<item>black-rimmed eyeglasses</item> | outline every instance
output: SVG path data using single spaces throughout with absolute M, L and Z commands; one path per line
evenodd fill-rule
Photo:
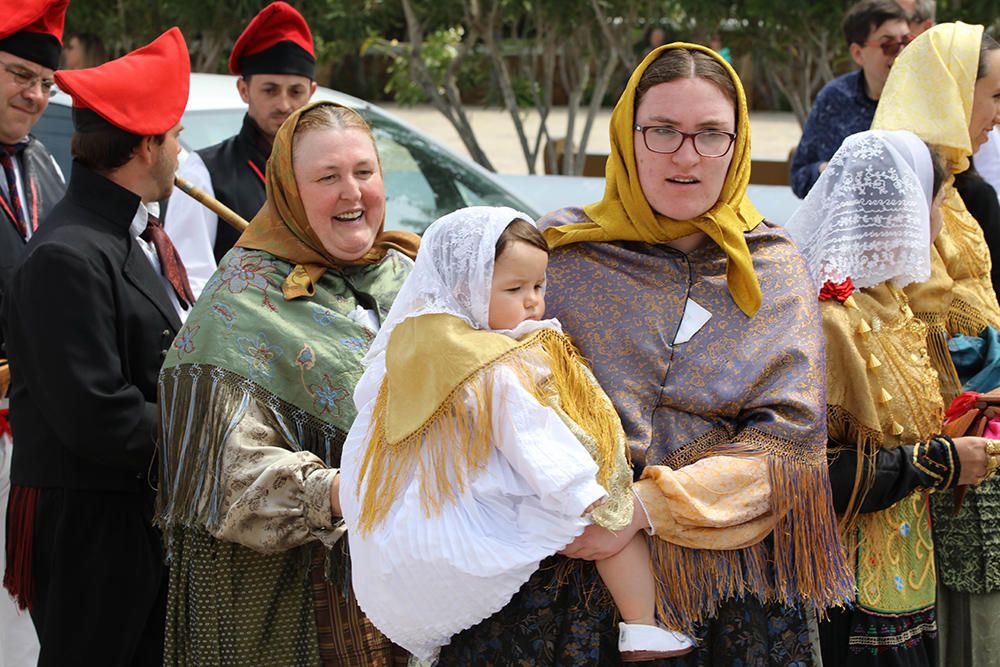
M 40 85 L 42 94 L 47 97 L 53 97 L 56 93 L 55 83 L 53 79 L 44 77 L 17 65 L 0 61 L 0 65 L 13 77 L 16 84 L 22 90 L 31 90 L 36 84 Z
M 700 156 L 712 158 L 724 156 L 729 150 L 736 138 L 736 133 L 718 130 L 704 130 L 694 133 L 686 133 L 667 126 L 641 126 L 636 124 L 633 129 L 641 133 L 646 147 L 653 152 L 663 154 L 669 154 L 677 152 L 686 140 L 690 138 L 695 150 Z

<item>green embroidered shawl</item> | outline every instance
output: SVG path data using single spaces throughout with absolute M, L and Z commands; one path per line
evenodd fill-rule
M 361 309 L 370 309 L 385 317 L 413 262 L 393 249 L 380 263 L 329 270 L 322 275 L 312 297 L 285 301 L 281 286 L 294 266 L 263 251 L 236 248 L 225 256 L 169 350 L 160 377 L 160 487 L 157 499 L 157 521 L 163 530 L 171 567 L 165 664 L 223 664 L 232 659 L 263 664 L 300 657 L 308 663 L 318 659 L 309 575 L 310 544 L 282 554 L 266 555 L 212 538 L 210 532 L 219 526 L 223 488 L 223 450 L 225 441 L 255 400 L 292 451 L 310 450 L 330 466 L 338 467 L 343 441 L 356 415 L 352 393 L 362 373 L 361 360 L 374 336 Z M 346 564 L 338 548 L 327 567 L 335 582 L 344 575 Z

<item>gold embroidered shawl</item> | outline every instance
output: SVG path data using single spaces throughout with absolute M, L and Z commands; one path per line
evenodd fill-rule
M 983 27 L 958 22 L 938 25 L 922 34 L 900 54 L 894 63 L 878 106 L 872 129 L 910 130 L 930 144 L 946 158 L 953 173 L 965 171 L 972 152 L 969 128 Z M 943 210 L 944 227 L 933 247 L 931 280 L 907 287 L 906 293 L 917 316 L 928 325 L 928 342 L 931 358 L 939 375 L 945 400 L 949 401 L 962 391 L 945 343 L 950 334 L 979 335 L 986 325 L 1000 327 L 1000 309 L 991 282 L 991 259 L 980 227 L 970 215 L 953 185 L 948 182 Z

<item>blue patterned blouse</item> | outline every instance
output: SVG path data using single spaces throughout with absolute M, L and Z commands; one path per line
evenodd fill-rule
M 859 69 L 831 80 L 818 94 L 804 126 L 802 136 L 791 163 L 791 187 L 798 198 L 804 198 L 818 178 L 820 163 L 830 160 L 845 138 L 853 134 L 870 129 L 878 102 L 869 98 L 864 89 L 863 70 Z

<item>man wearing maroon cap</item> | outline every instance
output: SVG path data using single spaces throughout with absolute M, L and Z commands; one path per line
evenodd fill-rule
M 193 300 L 172 244 L 145 205 L 168 196 L 178 162 L 180 121 L 188 96 L 191 67 L 181 31 L 174 27 L 147 46 L 96 68 L 55 73 L 58 86 L 73 97 L 73 166 L 67 192 L 29 242 L 25 258 L 13 274 L 5 307 L 12 378 L 11 397 L 14 448 L 9 539 L 13 547 L 5 585 L 30 612 L 42 645 L 38 665 L 161 665 L 166 589 L 161 537 L 152 522 L 155 478 L 156 387 L 161 361 L 181 324 L 182 307 Z
M 3 173 L 0 177 L 0 304 L 6 291 L 10 272 L 23 256 L 26 242 L 40 221 L 65 192 L 63 176 L 48 150 L 29 133 L 47 105 L 53 86 L 53 72 L 59 61 L 65 12 L 68 0 L 27 0 L 16 4 L 8 3 L 0 14 L 0 169 Z M 7 596 L 0 593 L 0 666 L 35 664 L 38 652 L 38 644 L 29 617 L 20 613 Z M 10 487 L 10 467 L 12 447 L 6 409 L 7 371 L 5 361 L 0 382 L 0 573 L 5 569 L 5 538 L 6 510 Z M 0 360 L 7 355 L 0 349 Z M 0 331 L 0 348 L 4 343 Z
M 274 137 L 282 123 L 290 114 L 307 103 L 315 91 L 315 59 L 312 35 L 304 18 L 290 5 L 281 1 L 271 3 L 259 12 L 236 41 L 229 60 L 230 72 L 240 76 L 237 85 L 241 98 L 249 105 L 240 133 L 220 143 L 191 154 L 181 167 L 180 175 L 226 205 L 247 220 L 254 217 L 265 201 L 265 170 Z M 176 188 L 166 210 L 165 227 L 187 267 L 192 288 L 197 297 L 223 257 L 233 246 L 240 234 L 201 204 Z

